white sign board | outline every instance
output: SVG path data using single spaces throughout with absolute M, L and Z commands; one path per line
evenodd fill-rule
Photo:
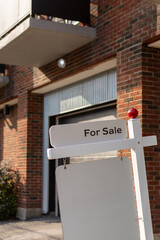
M 64 240 L 102 240 L 106 239 L 111 240 L 139 240 L 140 238 L 137 213 L 131 165 L 129 158 L 111 158 L 111 159 L 67 165 L 67 169 L 64 169 L 64 166 L 58 167 L 56 171 L 56 177 L 58 189 L 60 208 Z
M 50 133 L 50 141 L 52 146 L 55 147 L 66 146 L 80 144 L 99 142 L 116 140 L 121 139 L 125 139 L 127 134 L 125 121 L 122 119 L 118 120 L 113 120 L 103 121 L 93 122 L 70 124 L 56 125 L 51 127 L 49 131 Z

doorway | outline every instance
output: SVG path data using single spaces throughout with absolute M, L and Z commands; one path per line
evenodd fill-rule
M 116 119 L 116 101 L 114 101 L 107 104 L 99 105 L 94 107 L 88 108 L 81 110 L 55 116 L 51 116 L 49 119 L 49 124 L 50 126 L 60 124 L 80 123 L 80 122 L 101 121 Z M 63 159 L 57 159 L 56 161 L 54 160 L 50 160 L 49 167 L 49 211 L 55 213 L 55 217 L 59 215 L 58 199 L 56 186 L 55 177 L 55 170 L 58 166 L 63 164 Z M 67 160 L 67 164 L 70 164 L 87 161 L 91 161 L 99 159 L 103 159 L 111 157 L 115 157 L 117 156 L 117 152 L 116 151 L 112 151 L 112 152 L 93 154 L 74 157 L 68 158 Z

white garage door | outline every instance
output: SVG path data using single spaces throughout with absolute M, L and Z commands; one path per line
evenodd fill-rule
M 106 106 L 102 108 L 99 108 L 92 110 L 79 113 L 75 113 L 68 116 L 67 115 L 60 118 L 59 119 L 59 124 L 63 124 L 76 123 L 94 121 L 102 121 L 116 119 L 116 106 L 114 105 L 112 106 Z M 113 151 L 109 152 L 103 153 L 84 155 L 86 156 L 71 157 L 70 159 L 70 163 L 75 163 L 85 161 L 90 161 L 100 159 L 104 159 L 110 157 L 116 157 L 117 155 L 117 151 Z M 68 137 L 69 139 L 69 136 Z

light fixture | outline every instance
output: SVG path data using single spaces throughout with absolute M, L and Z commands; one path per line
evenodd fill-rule
M 66 66 L 66 60 L 62 58 L 58 59 L 57 63 L 59 68 L 65 68 Z

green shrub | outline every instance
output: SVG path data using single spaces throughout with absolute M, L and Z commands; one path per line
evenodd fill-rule
M 18 176 L 18 172 L 10 167 L 10 163 L 4 162 L 6 161 L 1 161 L 0 164 L 0 220 L 5 220 L 9 219 L 14 218 L 16 217 L 17 205 L 16 192 L 17 188 Z

